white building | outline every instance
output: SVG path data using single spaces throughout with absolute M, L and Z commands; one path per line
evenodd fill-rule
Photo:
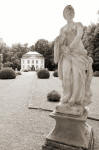
M 44 67 L 45 62 L 44 59 L 43 55 L 42 55 L 39 53 L 35 51 L 30 51 L 28 52 L 22 56 L 21 61 L 21 70 L 24 70 L 22 71 L 27 70 L 34 70 L 43 69 Z

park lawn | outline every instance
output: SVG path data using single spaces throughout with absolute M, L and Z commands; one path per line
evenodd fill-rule
M 38 79 L 35 72 L 33 83 L 32 96 L 29 102 L 29 107 L 32 108 L 44 109 L 52 111 L 58 103 L 52 102 L 48 102 L 47 99 L 47 94 L 53 90 L 59 91 L 57 92 L 62 95 L 62 89 L 61 80 L 59 78 L 55 77 L 53 77 L 53 72 L 50 72 L 50 78 L 48 79 Z M 99 110 L 98 112 L 99 106 L 99 99 L 98 101 L 99 94 L 98 90 L 99 84 L 99 77 L 93 77 L 91 86 L 92 94 L 93 94 L 92 97 L 92 102 L 89 106 L 90 110 L 89 108 L 89 114 L 90 116 L 99 118 Z

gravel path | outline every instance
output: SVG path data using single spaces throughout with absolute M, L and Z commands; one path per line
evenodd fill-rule
M 46 113 L 37 111 L 39 112 L 29 110 L 27 106 L 28 102 L 29 97 L 30 98 L 33 81 L 34 74 L 32 73 L 24 73 L 24 75 L 16 77 L 18 78 L 14 80 L 0 80 L 0 126 L 0 150 L 38 150 L 40 149 L 46 135 L 44 134 L 48 133 L 47 128 L 45 127 L 44 120 L 48 125 L 49 119 L 48 121 L 45 119 L 47 114 Z M 51 129 L 53 127 L 50 125 L 49 129 Z

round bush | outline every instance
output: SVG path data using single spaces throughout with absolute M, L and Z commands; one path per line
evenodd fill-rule
M 5 68 L 1 70 L 0 71 L 0 79 L 15 79 L 16 77 L 16 75 L 13 69 L 9 68 Z
M 26 69 L 22 71 L 27 72 L 29 71 Z
M 37 71 L 37 77 L 41 79 L 48 79 L 50 76 L 50 74 L 48 70 L 44 69 Z
M 19 70 L 18 72 L 17 70 L 16 75 L 22 75 L 22 74 Z
M 61 95 L 56 91 L 55 90 L 51 91 L 51 92 L 47 94 L 47 100 L 53 102 L 59 102 L 61 97 Z
M 53 74 L 54 77 L 58 77 L 58 70 L 55 70 Z

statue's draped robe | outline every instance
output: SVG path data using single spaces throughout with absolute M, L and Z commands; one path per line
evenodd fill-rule
M 84 47 L 82 42 L 81 39 L 83 32 L 83 28 L 81 24 L 79 23 L 74 23 L 74 24 L 71 29 L 67 29 L 67 26 L 66 26 L 61 29 L 60 35 L 56 38 L 55 42 L 54 51 L 54 60 L 57 64 L 58 62 L 58 71 L 59 77 L 62 81 L 63 89 L 63 103 L 68 103 L 70 99 L 73 99 L 75 105 L 76 104 L 86 106 L 91 102 L 90 98 L 91 98 L 90 84 L 92 76 L 92 60 L 91 58 L 87 56 L 87 52 Z

